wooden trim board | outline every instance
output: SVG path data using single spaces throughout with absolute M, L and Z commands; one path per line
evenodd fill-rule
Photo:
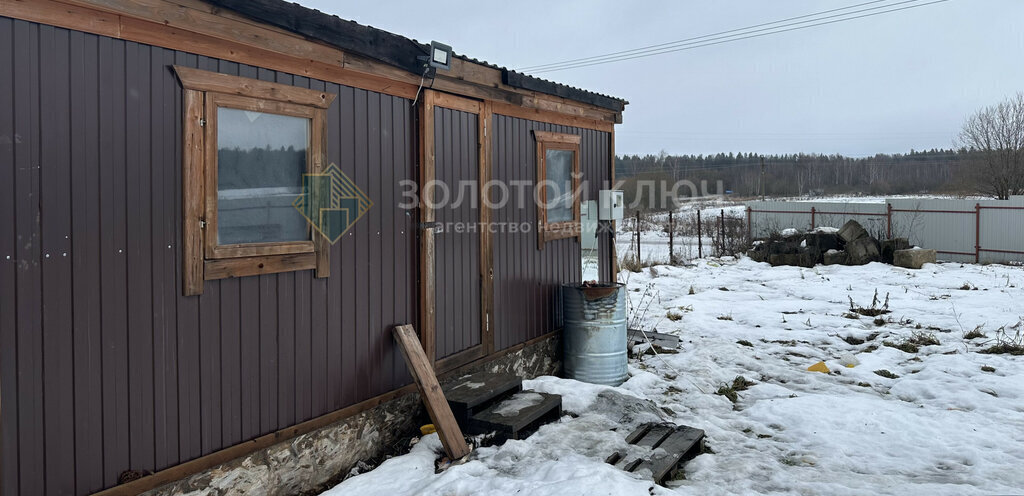
M 435 179 L 434 112 L 434 98 L 436 93 L 428 89 L 422 93 L 422 102 L 418 105 L 420 161 L 419 170 L 420 211 L 419 292 L 420 313 L 419 326 L 421 334 L 421 341 L 425 354 L 432 363 L 436 358 L 435 316 L 435 254 L 434 231 L 430 225 L 435 221 L 434 202 L 432 197 L 428 202 L 425 185 L 433 183 Z M 434 194 L 432 189 L 429 193 Z

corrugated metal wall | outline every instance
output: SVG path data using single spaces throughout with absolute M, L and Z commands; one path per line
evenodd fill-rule
M 810 229 L 812 220 L 811 209 L 815 208 L 818 212 L 814 217 L 815 227 L 840 227 L 850 219 L 858 220 L 873 236 L 885 235 L 887 227 L 887 212 L 885 204 L 872 203 L 814 202 L 753 201 L 746 204 L 751 209 L 752 233 L 754 237 L 761 237 L 790 228 L 802 230 Z
M 0 366 L 2 370 L 2 493 L 7 494 L 83 494 L 114 485 L 123 470 L 156 471 L 350 405 L 411 381 L 387 331 L 392 325 L 416 320 L 416 212 L 400 210 L 401 179 L 414 179 L 415 116 L 408 100 L 215 59 L 0 17 L 0 267 Z M 374 200 L 375 205 L 331 251 L 332 276 L 317 280 L 307 271 L 207 282 L 202 297 L 181 297 L 181 90 L 169 66 L 174 64 L 321 90 L 339 95 L 329 112 L 329 156 Z
M 493 235 L 495 349 L 500 350 L 562 327 L 560 284 L 580 282 L 581 262 L 580 243 L 575 239 L 564 239 L 548 242 L 542 251 L 537 246 L 537 209 L 531 197 L 534 191 L 530 188 L 525 203 L 514 199 L 492 214 L 492 220 L 507 227 Z M 536 180 L 536 143 L 532 130 L 568 133 L 581 135 L 580 168 L 587 183 L 583 200 L 597 199 L 599 189 L 610 187 L 602 183 L 610 179 L 610 133 L 543 123 L 495 114 L 494 121 L 492 179 L 510 184 L 534 184 Z M 509 232 L 509 224 L 525 224 L 530 228 L 528 232 Z M 610 245 L 607 235 L 602 234 L 599 243 L 606 249 Z M 511 190 L 515 197 L 516 188 Z
M 435 180 L 448 189 L 448 193 L 435 192 L 435 201 L 439 202 L 434 219 L 445 226 L 443 231 L 435 230 L 435 280 L 436 358 L 441 359 L 481 344 L 481 301 L 479 209 L 474 197 L 479 176 L 478 115 L 436 106 L 434 111 L 435 157 Z M 474 227 L 470 233 L 466 226 Z
M 746 203 L 752 210 L 751 215 L 753 236 L 758 237 L 787 228 L 806 229 L 810 227 L 811 209 L 816 209 L 815 222 L 817 226 L 839 227 L 850 219 L 856 220 L 864 225 L 872 235 L 884 238 L 889 228 L 888 205 L 892 205 L 891 232 L 893 237 L 907 237 L 913 245 L 936 250 L 939 260 L 962 262 L 983 262 L 998 263 L 1024 260 L 1024 197 L 1015 197 L 1008 200 L 971 200 L 932 198 L 907 198 L 889 199 L 882 203 L 813 202 L 754 201 Z M 820 212 L 842 212 L 836 215 L 824 214 Z M 976 244 L 981 247 L 976 258 Z

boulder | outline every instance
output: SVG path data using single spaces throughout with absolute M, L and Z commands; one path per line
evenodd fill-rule
M 841 244 L 840 239 L 837 234 L 833 233 L 819 232 L 814 232 L 804 235 L 804 241 L 807 247 L 814 247 L 822 252 L 826 252 L 829 250 L 837 250 L 841 248 Z
M 775 254 L 769 255 L 768 262 L 773 266 L 791 266 L 808 267 L 806 268 L 814 267 L 816 261 L 813 255 L 808 253 L 799 253 L 795 254 Z
M 849 265 L 849 256 L 846 251 L 834 250 L 829 250 L 823 254 L 823 263 L 826 265 Z
M 898 250 L 894 252 L 894 265 L 901 267 L 912 269 L 921 269 L 924 263 L 936 263 L 936 251 L 929 249 L 905 249 L 903 250 Z
M 769 241 L 768 252 L 770 254 L 797 254 L 801 252 L 801 245 L 799 240 L 788 240 L 784 241 Z
M 854 220 L 850 220 L 839 229 L 838 236 L 847 243 L 849 243 L 859 239 L 869 237 L 867 231 L 863 228 L 861 224 Z
M 768 254 L 767 249 L 758 249 L 758 246 L 747 251 L 747 256 L 752 260 L 756 262 L 767 262 Z
M 849 262 L 853 265 L 863 265 L 871 262 L 880 260 L 880 253 L 877 241 L 869 236 L 864 236 L 847 243 L 846 250 L 849 255 Z
M 894 252 L 900 250 L 905 250 L 911 248 L 911 246 L 906 238 L 894 238 L 892 239 L 882 241 L 880 246 L 881 260 L 883 263 L 892 264 L 894 263 Z

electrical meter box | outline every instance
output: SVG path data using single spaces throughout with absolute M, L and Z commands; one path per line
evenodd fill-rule
M 619 190 L 601 190 L 599 193 L 599 206 L 598 219 L 604 221 L 622 220 L 624 211 L 624 198 L 623 191 Z

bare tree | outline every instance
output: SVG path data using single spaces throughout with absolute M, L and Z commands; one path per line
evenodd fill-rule
M 1006 199 L 1011 195 L 1024 194 L 1024 93 L 1018 93 L 1014 96 L 993 106 L 986 107 L 968 117 L 959 136 L 960 144 L 976 153 L 978 181 L 984 193 L 991 194 L 1000 199 Z

